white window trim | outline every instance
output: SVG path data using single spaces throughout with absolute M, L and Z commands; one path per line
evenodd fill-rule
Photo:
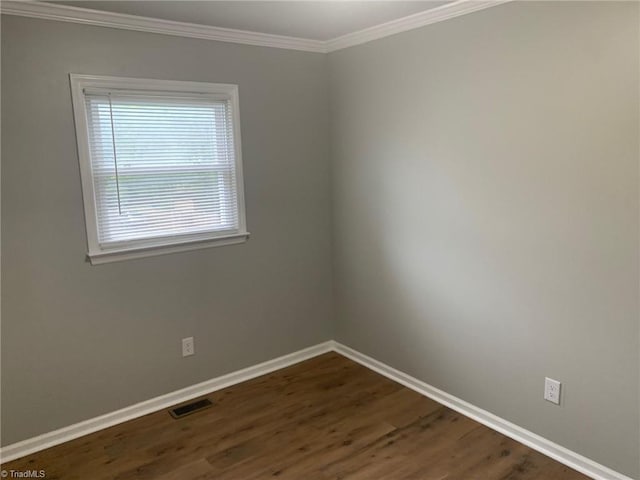
M 231 84 L 216 84 L 199 82 L 173 81 L 74 74 L 70 74 L 70 80 L 80 168 L 88 248 L 87 257 L 93 265 L 124 260 L 233 244 L 245 242 L 249 236 L 246 226 L 242 165 L 238 86 Z M 138 242 L 125 243 L 117 248 L 102 249 L 98 241 L 97 228 L 96 205 L 90 154 L 87 114 L 84 103 L 84 89 L 100 89 L 169 92 L 192 94 L 223 95 L 231 101 L 235 157 L 235 165 L 238 219 L 238 230 L 224 235 L 204 235 L 200 238 L 196 237 L 182 238 L 178 236 L 173 239 L 165 237 L 156 243 L 146 242 L 142 245 Z

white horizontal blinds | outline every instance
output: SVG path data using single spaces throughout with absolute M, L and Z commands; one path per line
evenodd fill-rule
M 104 248 L 126 242 L 178 236 L 195 236 L 217 232 L 232 233 L 238 231 L 237 199 L 233 134 L 230 101 L 206 98 L 175 98 L 147 95 L 84 92 L 88 120 L 89 142 L 94 189 L 99 243 Z

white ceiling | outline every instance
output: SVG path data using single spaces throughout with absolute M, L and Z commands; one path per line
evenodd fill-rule
M 110 1 L 96 0 L 85 0 L 81 1 L 57 1 L 53 3 L 104 11 L 212 26 L 325 41 L 420 12 L 426 11 L 451 2 L 431 0 L 415 1 L 329 1 L 249 1 L 237 0 L 233 1 L 153 0 Z

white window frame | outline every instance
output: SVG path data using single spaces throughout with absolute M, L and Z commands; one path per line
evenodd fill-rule
M 188 251 L 197 249 L 245 242 L 249 236 L 246 226 L 242 165 L 238 86 L 231 84 L 218 84 L 198 82 L 177 81 L 74 74 L 70 74 L 70 80 L 80 168 L 88 249 L 87 256 L 93 265 L 97 264 L 156 255 Z M 166 237 L 147 241 L 123 242 L 116 247 L 102 247 L 98 240 L 98 227 L 94 186 L 89 140 L 89 128 L 84 93 L 85 89 L 100 89 L 164 93 L 178 93 L 191 95 L 206 94 L 219 95 L 230 101 L 234 141 L 238 228 L 233 232 L 225 231 L 222 235 L 211 232 L 197 236 L 190 235 L 173 237 Z

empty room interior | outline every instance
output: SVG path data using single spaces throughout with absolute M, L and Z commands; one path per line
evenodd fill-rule
M 242 1 L 1 1 L 1 477 L 88 480 L 243 480 L 276 478 L 292 480 L 640 480 L 640 3 L 636 1 Z

